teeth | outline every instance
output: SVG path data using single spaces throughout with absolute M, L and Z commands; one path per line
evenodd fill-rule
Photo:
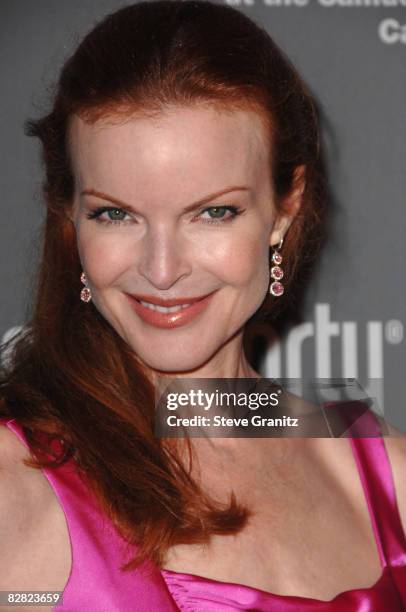
M 178 305 L 170 307 L 166 307 L 150 303 L 145 301 L 139 300 L 142 305 L 152 310 L 164 313 L 167 313 L 176 312 L 189 306 L 191 305 L 189 303 L 185 304 Z

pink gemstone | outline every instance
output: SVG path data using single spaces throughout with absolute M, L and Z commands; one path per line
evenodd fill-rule
M 282 256 L 279 252 L 275 251 L 272 256 L 272 261 L 276 264 L 278 265 L 282 263 Z
M 281 296 L 284 292 L 284 287 L 280 282 L 276 281 L 271 284 L 270 289 L 271 294 L 275 296 Z
M 271 269 L 271 277 L 274 279 L 278 280 L 282 279 L 284 274 L 282 268 L 281 268 L 278 266 L 273 266 Z
M 86 277 L 84 272 L 82 272 L 81 275 L 80 279 L 83 284 L 86 284 L 87 280 L 86 282 Z
M 82 301 L 87 302 L 89 302 L 91 298 L 91 293 L 89 288 L 82 288 L 80 296 Z

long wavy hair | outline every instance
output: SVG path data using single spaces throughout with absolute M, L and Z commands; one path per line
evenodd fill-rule
M 316 254 L 324 215 L 326 188 L 319 143 L 319 122 L 314 99 L 292 64 L 263 28 L 236 9 L 204 0 L 153 0 L 127 6 L 107 16 L 90 31 L 62 67 L 49 111 L 41 118 L 27 121 L 26 134 L 40 138 L 45 169 L 43 190 L 46 213 L 40 265 L 36 275 L 33 308 L 28 322 L 11 344 L 3 346 L 9 356 L 0 381 L 0 416 L 14 418 L 23 426 L 33 458 L 27 464 L 37 468 L 57 466 L 74 456 L 78 471 L 120 533 L 134 548 L 134 556 L 122 569 L 132 569 L 147 558 L 161 566 L 170 545 L 208 542 L 212 534 L 233 534 L 244 528 L 251 509 L 238 503 L 233 491 L 226 505 L 211 499 L 191 474 L 192 451 L 188 443 L 189 466 L 177 445 L 154 437 L 154 389 L 146 371 L 135 361 L 133 352 L 90 302 L 85 308 L 79 298 L 81 266 L 76 244 L 75 228 L 66 214 L 73 201 L 74 183 L 67 140 L 69 121 L 75 114 L 90 122 L 117 115 L 161 113 L 169 105 L 214 104 L 223 109 L 254 109 L 266 119 L 272 151 L 270 173 L 279 208 L 293 186 L 296 167 L 303 164 L 306 168 L 306 183 L 301 210 L 290 227 L 283 247 L 286 294 L 290 300 L 300 266 Z M 273 315 L 276 302 L 267 298 L 255 316 L 263 318 Z

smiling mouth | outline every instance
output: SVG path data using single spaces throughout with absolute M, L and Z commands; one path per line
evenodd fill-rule
M 195 319 L 207 306 L 210 302 L 212 296 L 217 290 L 208 294 L 196 297 L 183 297 L 169 300 L 165 300 L 154 296 L 125 294 L 131 305 L 142 321 L 154 327 L 170 329 L 184 325 Z
M 159 305 L 136 298 L 139 303 L 141 304 L 145 307 L 158 312 L 167 313 L 177 312 L 185 308 L 189 307 L 192 303 L 188 303 L 167 307 Z

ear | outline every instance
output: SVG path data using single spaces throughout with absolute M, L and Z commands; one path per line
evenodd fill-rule
M 295 168 L 292 187 L 288 195 L 284 197 L 281 203 L 281 210 L 276 219 L 272 228 L 269 242 L 271 246 L 277 246 L 282 238 L 284 237 L 289 227 L 300 209 L 302 202 L 302 198 L 306 183 L 305 177 L 306 165 L 300 165 Z

